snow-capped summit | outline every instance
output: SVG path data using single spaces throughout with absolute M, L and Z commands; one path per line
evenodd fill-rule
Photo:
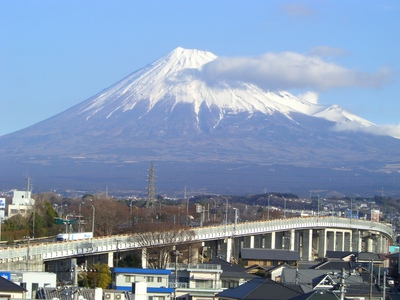
M 284 91 L 265 91 L 253 84 L 245 82 L 230 82 L 219 79 L 210 83 L 207 77 L 202 72 L 203 66 L 219 58 L 210 52 L 191 49 L 184 49 L 179 47 L 143 69 L 137 71 L 84 103 L 80 113 L 89 119 L 97 115 L 107 119 L 119 113 L 127 113 L 139 105 L 146 108 L 138 118 L 148 113 L 156 106 L 161 104 L 168 105 L 170 113 L 180 104 L 189 104 L 197 119 L 201 122 L 198 117 L 204 109 L 211 110 L 215 113 L 214 127 L 227 115 L 242 113 L 252 114 L 257 113 L 269 115 L 276 113 L 282 114 L 291 119 L 291 113 L 299 113 L 324 119 L 334 122 L 356 122 L 358 126 L 372 126 L 373 124 L 342 110 L 336 106 L 328 107 L 312 103 L 294 96 Z

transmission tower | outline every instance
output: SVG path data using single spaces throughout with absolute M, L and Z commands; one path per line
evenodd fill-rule
M 31 185 L 31 180 L 29 176 L 28 175 L 25 179 L 25 198 L 28 199 L 30 197 L 29 192 L 31 192 L 32 184 Z
M 151 162 L 149 171 L 148 180 L 147 199 L 146 203 L 146 207 L 148 207 L 153 204 L 155 198 L 154 185 L 154 171 L 153 162 Z

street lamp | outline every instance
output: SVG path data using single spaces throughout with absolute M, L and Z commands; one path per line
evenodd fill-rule
M 233 208 L 233 209 L 235 212 L 234 228 L 234 232 L 236 232 L 237 223 L 238 213 L 238 208 Z
M 83 202 L 82 201 L 79 205 L 79 210 L 78 215 L 79 213 L 78 218 L 78 232 L 81 232 L 81 208 L 82 204 L 86 204 Z
M 267 220 L 271 219 L 270 218 L 270 197 L 273 195 L 269 195 L 268 198 L 268 205 L 267 216 Z
M 222 197 L 225 198 L 226 202 L 225 217 L 225 234 L 227 233 L 227 229 L 228 217 L 228 204 L 229 206 L 228 199 L 226 197 Z
M 284 218 L 286 218 L 286 199 L 287 198 L 283 197 L 284 201 L 284 211 L 283 209 L 284 214 Z
M 92 216 L 92 236 L 94 236 L 94 232 L 95 216 L 95 207 L 91 204 L 89 202 L 90 207 L 91 206 L 93 211 Z
M 353 198 L 350 198 L 351 202 L 351 206 L 350 217 L 351 220 L 353 217 Z

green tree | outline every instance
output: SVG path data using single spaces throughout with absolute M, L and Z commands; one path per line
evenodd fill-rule
M 19 215 L 15 215 L 8 219 L 4 221 L 3 230 L 6 231 L 22 230 L 29 229 L 29 224 L 26 218 L 25 219 L 22 215 L 18 214 Z
M 91 272 L 87 272 L 87 280 L 88 286 L 92 288 L 99 287 L 105 289 L 109 288 L 109 286 L 112 282 L 111 273 L 109 268 L 107 264 L 103 264 L 99 263 L 100 264 L 93 264 L 92 266 L 92 270 Z

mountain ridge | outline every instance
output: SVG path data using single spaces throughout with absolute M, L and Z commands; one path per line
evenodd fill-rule
M 169 176 L 178 177 L 177 172 L 193 172 L 197 169 L 204 170 L 203 176 L 213 177 L 216 173 L 223 174 L 225 183 L 230 178 L 239 186 L 249 181 L 261 188 L 265 187 L 264 174 L 275 174 L 278 166 L 291 169 L 306 178 L 308 170 L 313 170 L 316 175 L 315 182 L 303 183 L 311 188 L 340 189 L 341 173 L 354 178 L 381 176 L 375 183 L 381 185 L 384 177 L 393 191 L 399 190 L 394 183 L 398 173 L 400 150 L 400 141 L 392 137 L 372 135 L 367 132 L 368 128 L 376 125 L 344 110 L 336 105 L 324 106 L 298 98 L 285 91 L 265 91 L 253 84 L 221 79 L 213 81 L 204 77 L 209 71 L 202 73 L 206 65 L 219 58 L 212 53 L 193 49 L 176 48 L 171 52 L 142 69 L 136 71 L 90 98 L 50 118 L 22 130 L 0 137 L 0 162 L 10 175 L 16 176 L 17 172 L 12 166 L 38 173 L 48 181 L 57 182 L 56 178 L 61 177 L 77 184 L 83 184 L 82 179 L 73 181 L 75 177 L 84 178 L 89 182 L 104 172 L 104 179 L 121 180 L 120 175 L 134 172 L 143 173 L 138 167 L 153 160 L 159 168 L 161 181 L 175 187 L 193 184 L 188 182 L 171 183 Z M 214 184 L 205 178 L 197 178 L 196 185 L 203 190 Z M 298 184 L 287 182 L 287 190 Z M 219 165 L 223 172 L 215 172 Z M 374 180 L 368 179 L 369 187 Z M 386 177 L 395 176 L 390 181 Z M 81 176 L 75 175 L 78 169 Z M 60 178 L 57 184 L 63 184 Z M 252 169 L 259 173 L 252 174 Z

